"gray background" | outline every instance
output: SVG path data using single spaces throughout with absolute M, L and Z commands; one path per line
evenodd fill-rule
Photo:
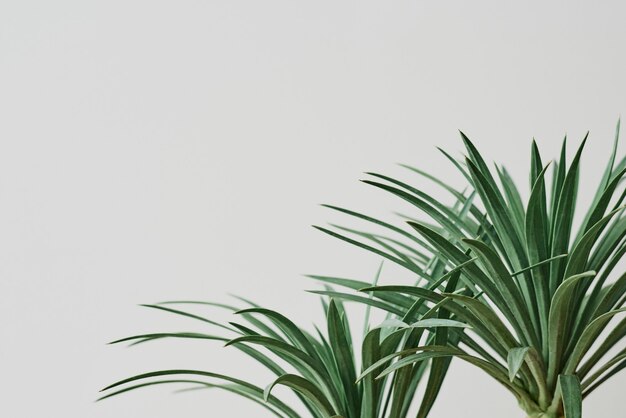
M 304 325 L 322 319 L 317 299 L 301 290 L 315 286 L 300 273 L 320 273 L 372 278 L 378 259 L 326 237 L 308 226 L 334 217 L 316 203 L 333 202 L 382 214 L 405 207 L 356 181 L 366 169 L 402 174 L 395 162 L 416 164 L 454 182 L 460 180 L 433 147 L 462 150 L 456 129 L 466 130 L 489 158 L 504 162 L 525 186 L 529 139 L 535 135 L 547 156 L 554 156 L 565 131 L 577 142 L 589 128 L 591 135 L 582 185 L 590 192 L 610 145 L 616 119 L 626 110 L 625 9 L 619 2 L 387 1 L 5 1 L 0 2 L 0 400 L 0 415 L 10 417 L 136 417 L 267 416 L 252 404 L 216 390 L 172 396 L 167 388 L 155 388 L 94 405 L 97 389 L 118 378 L 155 368 L 190 367 L 232 372 L 264 385 L 268 377 L 230 350 L 211 343 L 166 342 L 129 349 L 104 345 L 110 339 L 147 331 L 190 329 L 189 323 L 135 305 L 164 299 L 197 298 L 224 301 L 232 291 L 288 313 Z M 481 373 L 457 361 L 432 417 L 522 417 L 510 395 Z M 624 373 L 585 401 L 586 418 L 615 416 L 626 379 Z M 383 277 L 388 284 L 401 278 Z

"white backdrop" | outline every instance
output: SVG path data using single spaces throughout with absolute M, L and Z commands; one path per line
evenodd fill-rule
M 301 290 L 315 286 L 301 272 L 371 277 L 379 260 L 309 228 L 332 217 L 316 204 L 327 201 L 381 214 L 402 208 L 356 181 L 366 169 L 397 173 L 396 162 L 416 164 L 448 179 L 455 170 L 439 156 L 434 146 L 461 151 L 456 128 L 466 131 L 489 158 L 505 162 L 521 185 L 525 184 L 529 141 L 534 135 L 548 156 L 554 156 L 565 131 L 576 141 L 591 129 L 583 183 L 589 193 L 610 145 L 616 120 L 626 109 L 625 8 L 620 2 L 384 1 L 134 1 L 4 1 L 0 4 L 0 413 L 10 418 L 53 417 L 226 417 L 267 416 L 252 404 L 216 390 L 172 396 L 167 388 L 156 388 L 95 404 L 98 389 L 116 379 L 157 368 L 186 367 L 233 373 L 265 385 L 268 378 L 231 350 L 214 343 L 166 342 L 129 349 L 104 345 L 109 340 L 139 332 L 188 329 L 188 323 L 135 305 L 168 299 L 195 298 L 224 301 L 232 291 L 288 313 L 304 324 L 322 320 L 317 299 Z M 432 417 L 522 417 L 512 397 L 480 372 L 456 361 Z M 624 373 L 585 401 L 586 418 L 614 416 L 626 379 Z

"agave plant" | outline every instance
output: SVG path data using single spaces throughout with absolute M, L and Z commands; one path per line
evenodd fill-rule
M 411 298 L 400 295 L 391 295 L 374 300 L 354 294 L 351 298 L 368 305 L 365 311 L 365 324 L 369 323 L 369 304 L 393 313 L 387 320 L 374 329 L 365 328 L 360 349 L 355 349 L 350 324 L 342 301 L 322 297 L 326 320 L 326 332 L 318 329 L 312 334 L 300 328 L 286 316 L 275 311 L 263 308 L 243 299 L 247 306 L 243 309 L 230 305 L 199 301 L 176 301 L 144 306 L 186 317 L 217 329 L 226 335 L 191 332 L 163 332 L 138 335 L 117 340 L 112 343 L 129 343 L 133 345 L 170 338 L 181 339 L 199 339 L 219 341 L 238 349 L 275 374 L 276 379 L 264 388 L 242 379 L 209 371 L 181 369 L 153 371 L 124 379 L 105 388 L 103 399 L 144 387 L 167 384 L 182 384 L 194 388 L 218 388 L 241 396 L 255 402 L 275 416 L 282 418 L 312 417 L 317 418 L 340 417 L 347 418 L 406 417 L 409 413 L 418 384 L 425 381 L 426 389 L 419 407 L 420 416 L 426 416 L 435 401 L 448 367 L 449 359 L 434 361 L 428 373 L 430 363 L 424 362 L 383 379 L 374 379 L 372 375 L 357 381 L 358 367 L 367 368 L 393 353 L 423 343 L 443 342 L 449 340 L 448 330 L 455 330 L 455 335 L 461 335 L 466 324 L 451 319 L 446 310 L 428 309 L 424 303 L 414 304 Z M 176 305 L 201 305 L 230 310 L 242 319 L 238 322 L 221 323 L 181 308 Z M 302 413 L 289 402 L 271 393 L 276 385 L 286 386 L 294 391 L 306 412 Z M 458 279 L 445 280 L 450 291 L 454 290 Z M 352 281 L 351 286 L 364 287 L 373 283 Z M 405 312 L 393 306 L 406 306 Z M 333 293 L 331 287 L 327 286 L 328 292 Z
M 526 202 L 505 168 L 495 165 L 495 176 L 471 141 L 461 133 L 467 154 L 462 161 L 445 154 L 467 181 L 468 192 L 460 192 L 439 179 L 415 168 L 407 167 L 441 186 L 464 209 L 452 211 L 419 188 L 383 175 L 372 173 L 367 183 L 398 196 L 417 208 L 430 219 L 431 223 L 413 219 L 407 223 L 411 230 L 339 207 L 332 208 L 375 225 L 390 233 L 375 233 L 339 227 L 321 230 L 390 260 L 423 278 L 432 274 L 432 264 L 425 271 L 414 260 L 435 260 L 440 270 L 459 271 L 463 291 L 441 291 L 440 285 L 397 285 L 360 288 L 372 296 L 374 301 L 403 296 L 426 301 L 472 327 L 460 337 L 459 345 L 435 342 L 402 350 L 382 358 L 367 368 L 360 377 L 381 379 L 427 360 L 453 355 L 482 369 L 512 393 L 527 416 L 537 418 L 581 418 L 583 399 L 626 366 L 626 319 L 610 322 L 613 317 L 626 310 L 626 276 L 619 264 L 626 252 L 626 219 L 621 209 L 626 192 L 621 186 L 626 170 L 626 159 L 616 160 L 619 129 L 618 123 L 614 146 L 594 198 L 579 224 L 573 220 L 575 209 L 581 206 L 577 199 L 581 157 L 587 136 L 568 165 L 565 138 L 559 160 L 544 165 L 537 144 L 532 142 L 530 164 L 530 194 Z M 406 312 L 400 303 L 388 312 Z M 552 168 L 550 185 L 546 179 L 550 164 Z M 343 292 L 334 296 L 351 298 L 351 293 Z M 348 288 L 359 289 L 348 281 Z

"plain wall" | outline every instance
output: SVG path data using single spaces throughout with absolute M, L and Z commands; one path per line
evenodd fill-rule
M 409 163 L 461 184 L 454 170 L 434 148 L 438 145 L 456 154 L 463 149 L 456 129 L 466 131 L 488 158 L 508 165 L 519 185 L 526 185 L 530 139 L 536 137 L 546 157 L 554 157 L 565 132 L 577 143 L 588 129 L 591 133 L 581 184 L 589 194 L 610 149 L 617 117 L 626 111 L 625 7 L 622 2 L 384 1 L 135 1 L 4 1 L 0 10 L 0 415 L 13 418 L 50 417 L 248 417 L 270 416 L 255 405 L 218 390 L 171 395 L 171 388 L 154 388 L 95 404 L 98 389 L 115 380 L 154 368 L 187 367 L 237 374 L 265 386 L 269 378 L 231 349 L 222 349 L 219 343 L 174 341 L 128 348 L 104 345 L 112 339 L 143 332 L 198 329 L 196 324 L 136 305 L 170 299 L 230 300 L 227 293 L 236 293 L 288 313 L 303 325 L 323 321 L 317 298 L 302 291 L 317 286 L 301 273 L 333 274 L 371 279 L 380 260 L 311 229 L 336 216 L 316 204 L 327 201 L 378 214 L 407 208 L 357 181 L 365 170 L 404 174 L 394 163 Z M 482 372 L 456 361 L 431 417 L 522 417 L 513 398 Z M 585 418 L 616 416 L 626 380 L 623 373 L 585 401 Z M 387 284 L 402 278 L 382 275 Z

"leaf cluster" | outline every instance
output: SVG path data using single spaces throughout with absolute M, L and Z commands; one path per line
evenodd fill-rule
M 374 179 L 365 182 L 408 201 L 430 221 L 408 220 L 413 233 L 345 209 L 335 209 L 387 228 L 395 238 L 385 238 L 352 230 L 348 233 L 324 229 L 327 233 L 390 260 L 423 278 L 424 272 L 411 262 L 414 258 L 436 256 L 439 262 L 460 272 L 460 282 L 474 293 L 473 297 L 429 289 L 420 282 L 415 286 L 379 286 L 360 289 L 374 295 L 412 295 L 440 305 L 472 328 L 456 348 L 436 344 L 398 352 L 393 355 L 402 358 L 383 368 L 383 359 L 364 373 L 382 376 L 444 353 L 460 358 L 481 368 L 513 394 L 529 416 L 555 416 L 580 417 L 584 398 L 626 366 L 626 319 L 610 321 L 626 310 L 626 274 L 620 271 L 620 263 L 626 251 L 626 217 L 622 214 L 625 193 L 622 186 L 626 167 L 626 159 L 616 160 L 619 123 L 614 147 L 592 201 L 579 225 L 575 221 L 575 209 L 579 208 L 578 195 L 581 157 L 587 138 L 582 141 L 571 161 L 567 160 L 567 140 L 563 141 L 560 158 L 552 163 L 552 178 L 549 185 L 546 176 L 550 164 L 544 165 L 536 142 L 531 143 L 530 196 L 526 202 L 505 168 L 496 165 L 492 171 L 472 142 L 461 133 L 467 154 L 463 160 L 457 160 L 444 153 L 466 179 L 468 192 L 462 193 L 438 179 L 415 168 L 410 169 L 442 186 L 464 208 L 462 213 L 451 211 L 420 189 L 395 179 L 372 173 Z M 397 245 L 399 235 L 412 240 L 412 246 Z
M 172 302 L 147 306 L 208 324 L 228 335 L 187 332 L 144 334 L 115 341 L 135 344 L 169 338 L 216 340 L 240 350 L 276 375 L 274 381 L 263 388 L 242 379 L 201 370 L 165 370 L 134 376 L 104 388 L 105 398 L 142 387 L 171 383 L 187 383 L 194 387 L 226 389 L 258 403 L 278 417 L 294 418 L 303 416 L 273 392 L 276 386 L 285 386 L 293 390 L 311 418 L 403 418 L 408 416 L 421 383 L 424 392 L 417 406 L 417 418 L 427 417 L 439 393 L 452 358 L 463 359 L 487 373 L 511 393 L 529 417 L 551 417 L 582 418 L 582 400 L 626 366 L 626 317 L 626 276 L 620 265 L 626 251 L 626 217 L 624 213 L 626 159 L 617 159 L 619 122 L 614 145 L 593 199 L 578 223 L 580 168 L 586 137 L 569 160 L 565 138 L 559 158 L 546 165 L 534 140 L 530 152 L 529 197 L 525 200 L 506 169 L 498 164 L 491 170 L 473 143 L 461 132 L 466 156 L 457 160 L 443 150 L 444 157 L 457 168 L 467 186 L 462 191 L 415 167 L 403 166 L 436 186 L 453 201 L 447 205 L 420 187 L 382 174 L 370 173 L 364 183 L 404 200 L 415 212 L 400 223 L 387 221 L 356 211 L 332 205 L 324 205 L 368 226 L 358 229 L 337 225 L 316 228 L 333 237 L 360 248 L 404 269 L 413 279 L 411 284 L 379 285 L 380 268 L 374 282 L 326 276 L 309 276 L 325 286 L 312 292 L 322 296 L 326 321 L 324 330 L 308 333 L 282 314 L 250 303 L 244 310 L 227 305 L 194 301 Z M 233 311 L 240 320 L 225 324 L 179 309 L 180 304 L 208 305 Z M 366 306 L 365 329 L 356 346 L 344 302 L 354 302 Z M 380 326 L 369 329 L 371 308 L 386 312 L 387 318 Z

